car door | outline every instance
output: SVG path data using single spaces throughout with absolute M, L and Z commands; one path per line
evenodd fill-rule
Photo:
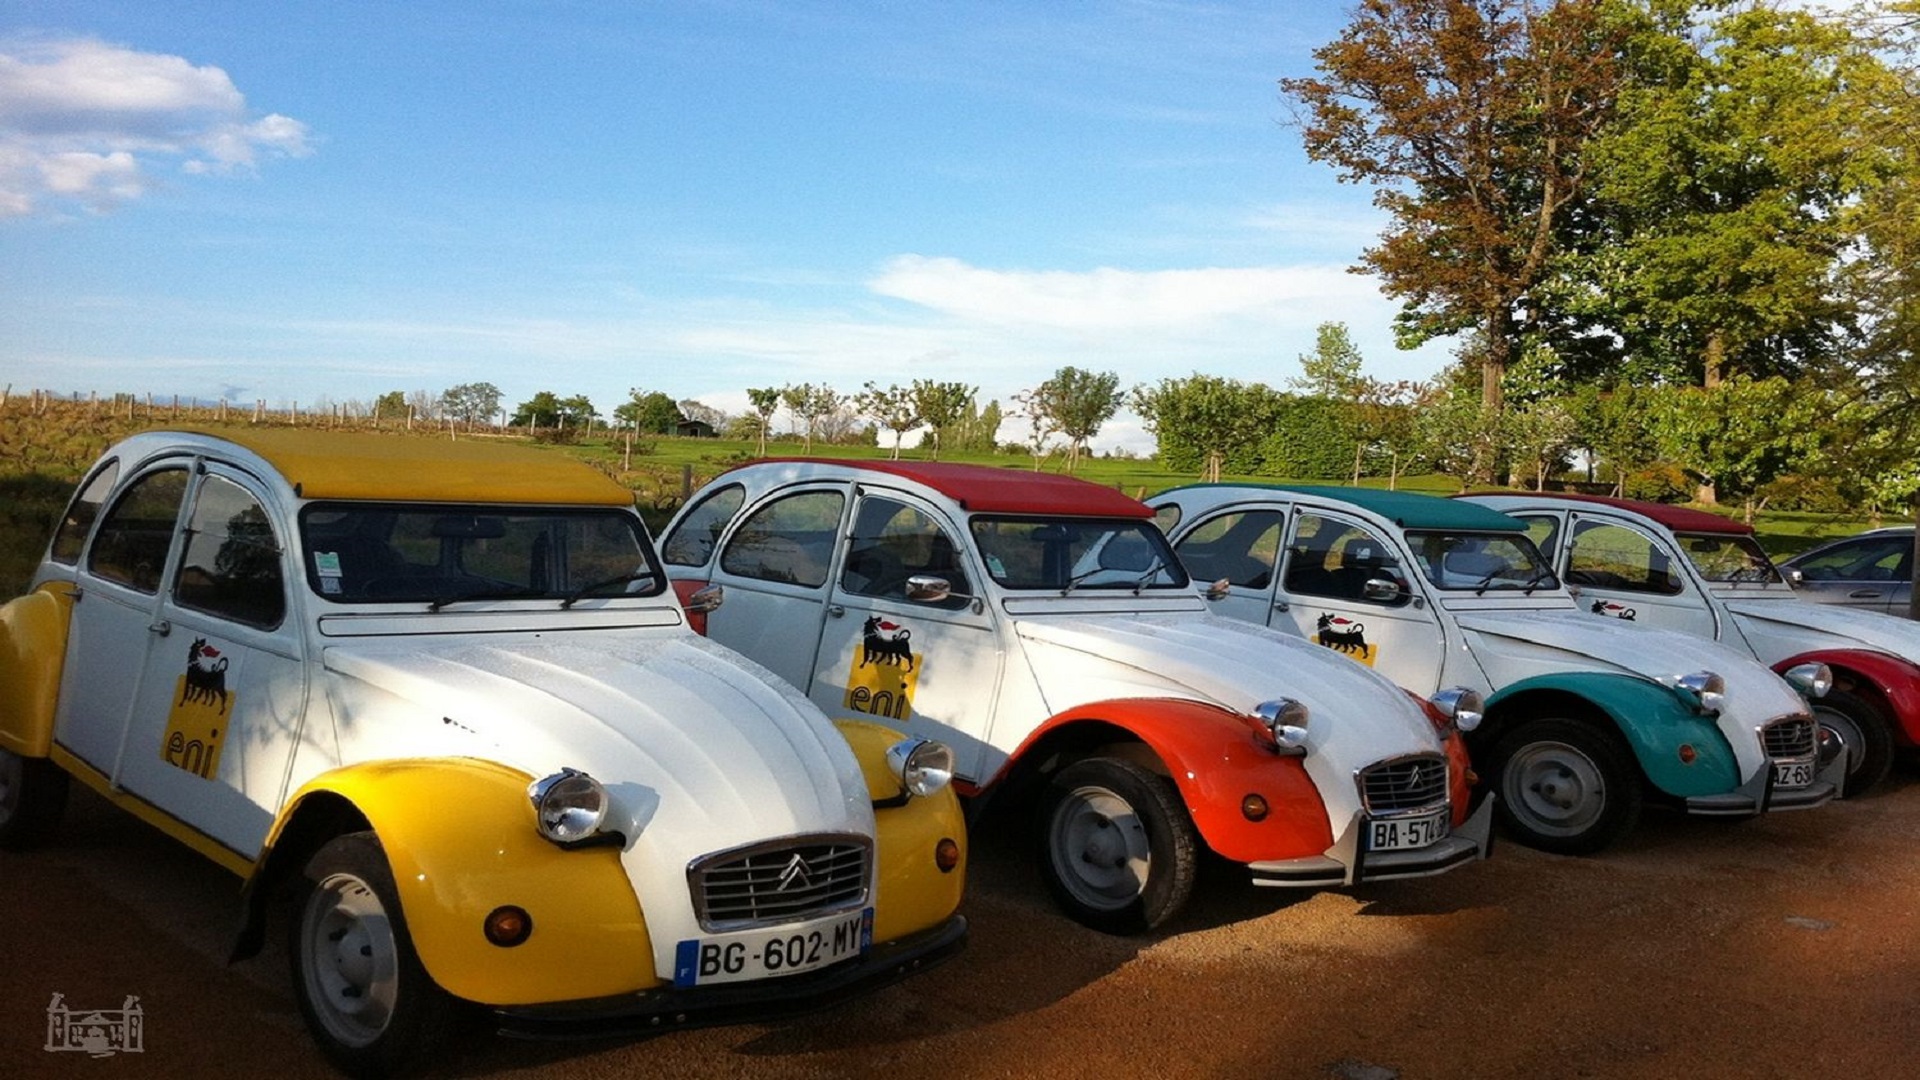
M 1258 507 L 1230 507 L 1195 518 L 1189 527 L 1179 531 L 1174 547 L 1190 577 L 1203 587 L 1224 579 L 1228 585 L 1227 594 L 1212 602 L 1216 614 L 1269 626 L 1278 617 L 1286 630 L 1294 629 L 1291 617 L 1276 608 L 1275 595 L 1279 555 L 1286 524 L 1286 506 L 1264 504 Z
M 956 528 L 933 505 L 899 492 L 863 488 L 857 498 L 847 543 L 831 584 L 809 696 L 832 716 L 859 714 L 899 726 L 913 735 L 943 740 L 956 751 L 956 774 L 975 781 L 983 775 L 1005 651 L 996 646 L 996 622 L 984 603 L 975 599 L 982 578 Z M 908 581 L 931 576 L 946 581 L 951 595 L 938 601 L 909 600 Z
M 1907 614 L 1911 589 L 1913 538 L 1909 532 L 1865 536 L 1832 544 L 1806 557 L 1792 561 L 1802 578 L 1795 588 L 1807 599 L 1903 616 Z
M 1633 523 L 1607 516 L 1574 511 L 1568 514 L 1565 542 L 1557 553 L 1556 568 L 1584 610 L 1589 613 L 1709 638 L 1719 638 L 1721 630 L 1711 604 L 1685 566 L 1684 555 L 1673 549 L 1667 537 Z M 1533 514 L 1514 514 L 1530 524 Z
M 1430 602 L 1418 594 L 1418 584 L 1404 566 L 1397 545 L 1361 519 L 1335 511 L 1302 507 L 1294 510 L 1274 605 L 1274 626 L 1291 631 L 1381 672 L 1398 684 L 1424 696 L 1438 690 L 1445 658 L 1444 633 Z M 1369 599 L 1367 581 L 1391 581 L 1399 587 L 1394 599 Z
M 84 670 L 63 687 L 63 717 L 76 734 L 84 727 L 114 727 L 118 738 L 109 758 L 94 747 L 82 755 L 124 790 L 245 858 L 258 853 L 284 793 L 289 762 L 301 739 L 307 685 L 297 621 L 290 614 L 284 546 L 258 491 L 241 475 L 214 464 L 196 463 L 192 469 L 168 466 L 142 475 L 102 521 L 80 579 L 87 601 L 75 608 L 73 655 L 125 657 L 126 675 L 107 687 L 91 686 Z M 170 503 L 182 527 L 169 529 L 157 580 L 149 557 L 163 550 L 155 529 Z M 64 713 L 69 689 L 74 712 Z
M 797 688 L 806 689 L 811 681 L 827 604 L 827 585 L 834 562 L 847 502 L 846 484 L 817 484 L 783 489 L 746 509 L 722 537 L 712 580 L 725 586 L 725 603 L 707 615 L 707 636 L 766 666 Z

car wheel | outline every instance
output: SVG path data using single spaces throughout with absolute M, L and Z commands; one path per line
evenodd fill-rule
M 313 1037 L 330 1060 L 351 1076 L 384 1075 L 405 1071 L 428 1060 L 450 1035 L 457 1018 L 457 1002 L 430 979 L 412 947 L 384 851 L 371 831 L 338 836 L 320 848 L 308 862 L 291 922 L 290 952 L 294 993 Z
M 32 846 L 45 839 L 55 829 L 64 811 L 68 788 L 68 775 L 51 761 L 43 758 L 28 758 L 0 748 L 0 849 L 17 850 Z
M 1844 787 L 1844 795 L 1855 796 L 1866 793 L 1886 777 L 1893 763 L 1894 749 L 1892 730 L 1883 713 L 1868 700 L 1836 688 L 1811 703 L 1823 744 L 1823 763 L 1831 749 L 1844 749 L 1849 758 Z
M 1192 891 L 1200 846 L 1190 815 L 1171 781 L 1131 762 L 1112 758 L 1095 758 L 1072 763 L 1055 774 L 1046 791 L 1041 815 L 1041 861 L 1049 889 L 1061 906 L 1078 921 L 1100 931 L 1117 934 L 1142 933 L 1164 922 L 1184 905 Z
M 1630 830 L 1638 820 L 1642 801 L 1639 772 L 1630 752 L 1615 732 L 1576 721 L 1555 718 L 1529 721 L 1507 733 L 1496 743 L 1491 759 L 1501 815 L 1520 843 L 1561 854 L 1588 854 L 1605 848 Z

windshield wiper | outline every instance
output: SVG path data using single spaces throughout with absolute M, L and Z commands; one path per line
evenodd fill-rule
M 1133 589 L 1134 595 L 1139 596 L 1150 581 L 1165 569 L 1165 563 L 1156 556 L 1153 562 L 1147 569 L 1136 581 Z
M 549 595 L 545 590 L 516 585 L 488 587 L 460 593 L 439 596 L 430 602 L 427 609 L 431 612 L 439 611 L 448 605 L 459 602 L 500 599 L 535 598 Z
M 563 610 L 568 609 L 581 599 L 594 592 L 617 585 L 625 585 L 636 581 L 653 579 L 656 575 L 650 570 L 641 570 L 622 574 L 588 584 L 576 589 L 563 598 L 560 605 Z
M 1063 598 L 1070 594 L 1072 590 L 1085 580 L 1098 573 L 1102 572 L 1104 568 L 1096 566 L 1078 574 L 1071 576 L 1061 589 L 1060 594 Z

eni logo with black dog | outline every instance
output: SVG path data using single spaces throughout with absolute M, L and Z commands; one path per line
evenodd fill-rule
M 207 780 L 216 775 L 229 712 L 234 704 L 234 695 L 227 687 L 231 658 L 204 637 L 196 637 L 188 648 L 186 670 L 178 677 L 161 748 L 161 758 L 169 764 Z
M 910 628 L 877 615 L 871 615 L 864 621 L 861 643 L 853 652 L 844 704 L 849 709 L 860 713 L 901 721 L 908 718 L 921 664 L 912 651 Z
M 1322 613 L 1317 620 L 1317 631 L 1315 640 L 1320 644 L 1358 660 L 1369 667 L 1373 666 L 1378 649 L 1377 645 L 1366 642 L 1364 623 L 1331 613 Z

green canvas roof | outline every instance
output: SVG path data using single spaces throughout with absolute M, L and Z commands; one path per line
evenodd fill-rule
M 1231 483 L 1191 485 L 1161 493 L 1170 495 L 1175 491 L 1201 489 L 1228 489 L 1269 490 L 1278 493 L 1294 493 L 1350 503 L 1392 521 L 1402 529 L 1427 530 L 1525 532 L 1525 525 L 1516 519 L 1486 507 L 1451 499 L 1403 491 L 1339 486 Z M 1147 501 L 1155 502 L 1160 495 Z

